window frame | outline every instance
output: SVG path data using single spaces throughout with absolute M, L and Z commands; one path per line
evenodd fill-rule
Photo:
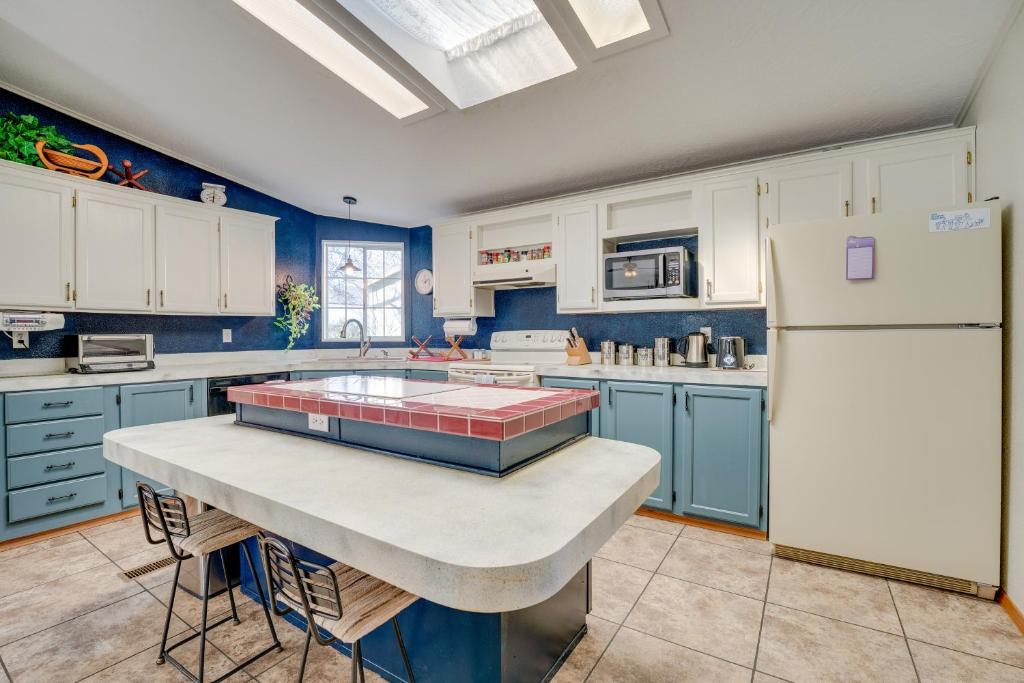
M 359 339 L 340 339 L 330 338 L 326 335 L 329 316 L 327 256 L 328 250 L 332 247 L 372 249 L 385 249 L 401 252 L 401 271 L 398 280 L 401 286 L 401 336 L 382 336 L 366 335 L 368 340 L 383 342 L 406 342 L 406 321 L 409 303 L 406 288 L 407 255 L 404 241 L 365 241 L 341 239 L 321 240 L 319 260 L 320 264 L 320 288 L 321 292 L 320 325 L 320 342 L 332 344 L 359 344 Z M 363 308 L 363 320 L 367 320 L 367 300 L 364 287 Z M 366 262 L 364 258 L 362 277 L 365 283 Z M 391 278 L 374 278 L 378 279 L 393 279 Z

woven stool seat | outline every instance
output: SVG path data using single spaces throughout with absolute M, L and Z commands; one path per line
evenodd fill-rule
M 189 518 L 189 526 L 190 534 L 186 537 L 171 537 L 175 547 L 194 556 L 198 556 L 214 552 L 256 535 L 260 528 L 221 510 L 209 510 Z

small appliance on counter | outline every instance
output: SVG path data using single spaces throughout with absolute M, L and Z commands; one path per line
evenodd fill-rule
M 724 336 L 718 338 L 716 364 L 719 369 L 743 369 L 745 364 L 745 341 L 743 337 L 737 336 Z
M 682 349 L 683 363 L 684 367 L 699 368 L 707 368 L 709 364 L 708 360 L 709 356 L 708 352 L 709 342 L 708 336 L 701 332 L 692 332 L 679 341 Z
M 77 336 L 78 357 L 67 359 L 68 372 L 76 373 L 98 373 L 131 371 L 151 369 L 155 367 L 152 334 L 83 334 Z
M 656 337 L 654 340 L 654 366 L 661 367 L 667 367 L 671 365 L 672 343 L 671 337 Z

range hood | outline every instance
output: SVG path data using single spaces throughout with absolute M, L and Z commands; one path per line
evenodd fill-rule
M 474 272 L 473 287 L 480 288 L 502 290 L 556 286 L 556 267 L 551 259 L 539 259 L 502 264 L 493 264 L 481 267 Z

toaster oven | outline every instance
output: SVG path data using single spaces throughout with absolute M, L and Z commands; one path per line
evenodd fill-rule
M 68 359 L 68 368 L 70 372 L 87 373 L 120 372 L 150 369 L 155 367 L 153 357 L 153 336 L 149 334 L 77 334 L 77 358 Z

